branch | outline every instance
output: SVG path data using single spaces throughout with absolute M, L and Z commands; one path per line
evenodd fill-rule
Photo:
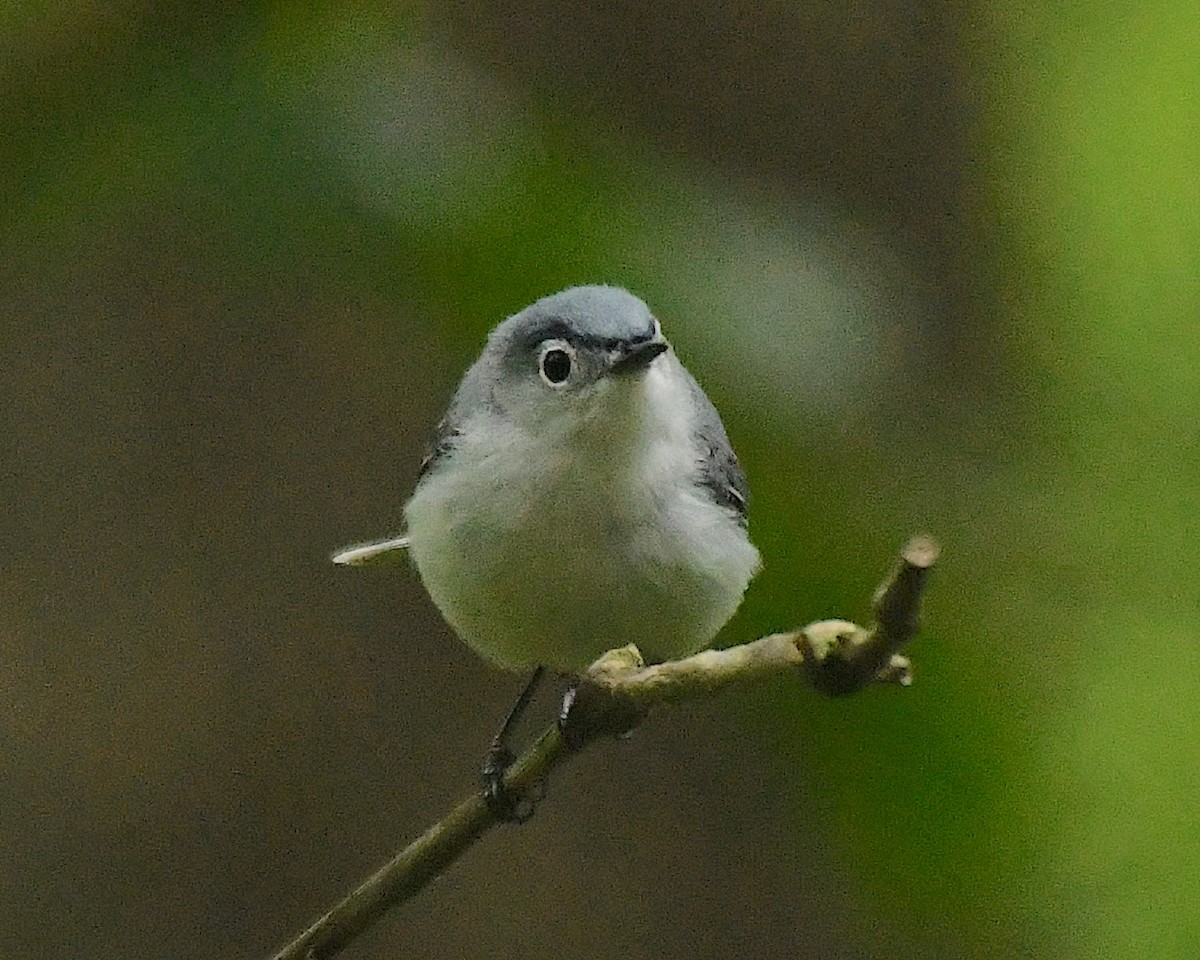
M 817 691 L 828 696 L 844 696 L 880 683 L 911 685 L 910 662 L 898 652 L 917 634 L 920 602 L 928 572 L 938 557 L 939 547 L 927 537 L 915 537 L 906 544 L 895 567 L 874 596 L 874 623 L 866 629 L 842 620 L 819 621 L 795 632 L 772 635 L 726 650 L 708 650 L 681 660 L 646 666 L 635 646 L 608 652 L 592 665 L 571 698 L 564 723 L 549 726 L 506 773 L 505 784 L 514 797 L 537 792 L 550 772 L 593 740 L 632 729 L 653 706 L 710 695 L 736 681 L 754 680 L 789 672 L 802 677 Z M 413 897 L 498 822 L 479 793 L 467 798 L 274 956 L 273 960 L 322 960 L 334 955 L 372 925 L 391 907 Z

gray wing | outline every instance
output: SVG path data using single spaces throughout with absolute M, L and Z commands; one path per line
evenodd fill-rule
M 494 363 L 486 352 L 465 374 L 456 391 L 445 414 L 437 425 L 427 445 L 427 450 L 418 470 L 418 483 L 452 454 L 462 431 L 462 425 L 468 417 L 484 408 L 494 407 L 491 385 L 495 378 Z
M 477 362 L 464 378 L 455 394 L 445 415 L 436 426 L 418 470 L 418 484 L 452 454 L 460 435 L 465 413 L 480 405 L 491 405 L 491 399 L 488 379 Z M 408 551 L 409 540 L 406 534 L 382 540 L 358 544 L 342 549 L 331 557 L 334 563 L 344 566 L 373 566 L 394 561 Z
M 694 435 L 700 458 L 701 480 L 718 504 L 733 511 L 742 525 L 746 527 L 749 496 L 748 483 L 730 443 L 719 415 L 699 385 L 686 369 L 680 365 L 694 399 L 697 414 Z
M 417 478 L 418 482 L 447 457 L 454 448 L 455 443 L 461 431 L 448 413 L 438 424 L 427 445 L 426 452 L 418 468 Z

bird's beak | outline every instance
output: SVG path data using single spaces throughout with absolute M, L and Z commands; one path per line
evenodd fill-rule
M 625 345 L 619 349 L 611 362 L 609 370 L 612 374 L 623 375 L 645 370 L 652 361 L 668 349 L 668 343 L 662 339 L 654 339 L 638 343 Z

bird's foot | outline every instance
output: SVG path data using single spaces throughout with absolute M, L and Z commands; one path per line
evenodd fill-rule
M 577 750 L 600 736 L 627 737 L 645 717 L 645 709 L 585 678 L 572 683 L 564 695 L 558 718 L 560 732 L 567 747 L 572 750 Z
M 522 825 L 532 817 L 537 803 L 544 797 L 544 786 L 540 784 L 531 792 L 522 795 L 509 787 L 504 780 L 516 757 L 505 743 L 497 739 L 493 743 L 485 757 L 481 772 L 484 803 L 499 822 Z

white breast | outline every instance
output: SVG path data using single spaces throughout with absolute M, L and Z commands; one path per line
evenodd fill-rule
M 653 661 L 682 656 L 705 646 L 735 611 L 760 559 L 739 522 L 697 486 L 698 458 L 691 436 L 691 416 L 678 362 L 670 352 L 657 359 L 642 378 L 619 385 L 632 391 L 605 408 L 602 429 L 554 437 L 523 431 L 493 412 L 467 425 L 451 459 L 421 484 L 405 509 L 412 554 L 430 596 L 459 635 L 486 658 L 515 669 L 541 664 L 578 673 L 607 649 L 633 642 Z

